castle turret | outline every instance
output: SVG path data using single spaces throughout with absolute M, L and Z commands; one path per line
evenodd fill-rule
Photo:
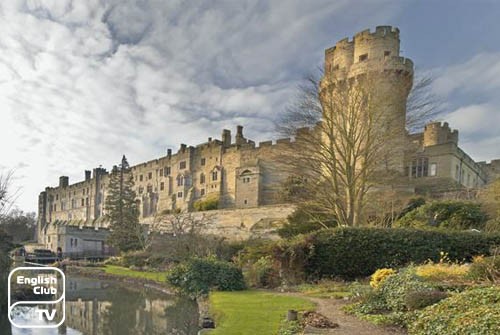
M 447 143 L 454 143 L 458 146 L 458 130 L 451 130 L 448 123 L 446 121 L 442 126 L 441 122 L 433 122 L 426 125 L 424 131 L 424 147 Z
M 406 108 L 407 98 L 413 83 L 413 62 L 406 58 L 400 57 L 400 50 L 399 29 L 391 26 L 377 26 L 375 31 L 365 30 L 355 35 L 352 41 L 345 39 L 340 40 L 335 46 L 325 51 L 325 72 L 320 85 L 322 104 L 326 107 L 325 103 L 329 96 L 328 92 L 332 92 L 337 88 L 339 83 L 356 78 L 371 78 L 367 89 L 371 91 L 377 103 L 377 109 L 383 110 L 380 127 L 390 130 L 393 135 L 394 142 L 401 147 L 393 155 L 393 168 L 402 172 L 404 159 L 403 149 L 406 138 Z

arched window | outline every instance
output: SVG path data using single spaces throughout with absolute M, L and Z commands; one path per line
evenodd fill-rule
M 218 173 L 217 171 L 213 171 L 212 174 L 212 181 L 217 181 L 218 177 Z

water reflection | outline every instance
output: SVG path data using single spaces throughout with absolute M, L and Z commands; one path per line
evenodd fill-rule
M 79 334 L 92 335 L 164 334 L 181 335 L 197 334 L 198 328 L 198 311 L 197 304 L 190 300 L 175 296 L 166 296 L 155 291 L 145 289 L 141 290 L 130 290 L 118 284 L 114 283 L 81 278 L 67 278 L 66 293 L 66 322 L 57 329 L 22 329 L 10 326 L 6 316 L 0 316 L 0 333 L 10 335 L 31 334 L 35 335 L 56 334 L 75 335 Z M 22 319 L 16 319 L 16 322 L 22 323 Z

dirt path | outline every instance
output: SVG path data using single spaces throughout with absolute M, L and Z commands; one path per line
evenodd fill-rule
M 339 328 L 331 329 L 327 331 L 321 331 L 317 332 L 313 331 L 306 331 L 304 335 L 315 334 L 331 334 L 354 335 L 403 335 L 407 333 L 399 328 L 377 326 L 347 314 L 343 312 L 341 308 L 347 303 L 343 300 L 339 299 L 326 299 L 316 298 L 300 295 L 299 296 L 309 299 L 317 305 L 317 312 L 323 315 L 335 323 L 339 324 Z

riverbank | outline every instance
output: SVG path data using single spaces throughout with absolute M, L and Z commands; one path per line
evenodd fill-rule
M 72 266 L 66 266 L 66 274 L 91 278 L 99 280 L 107 280 L 119 282 L 126 284 L 129 288 L 142 288 L 144 287 L 156 290 L 169 295 L 174 295 L 177 293 L 167 285 L 165 279 L 165 272 L 151 272 L 131 270 L 123 267 L 114 266 L 96 267 Z

